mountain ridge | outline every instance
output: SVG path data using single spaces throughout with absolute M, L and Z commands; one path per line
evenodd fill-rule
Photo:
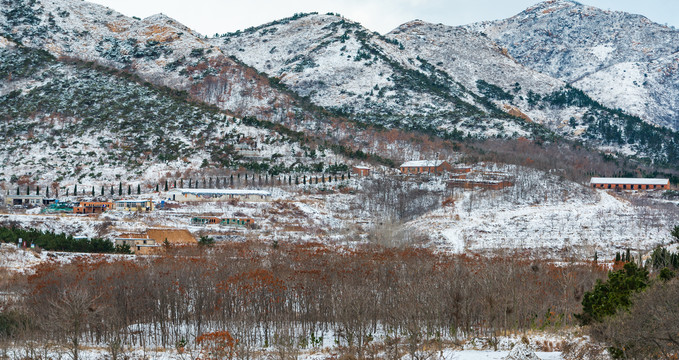
M 670 164 L 677 157 L 677 133 L 643 123 L 641 119 L 628 115 L 629 107 L 619 110 L 600 98 L 609 93 L 593 82 L 587 93 L 567 82 L 540 72 L 533 65 L 521 63 L 508 47 L 472 26 L 454 27 L 410 20 L 384 36 L 371 31 L 360 24 L 333 14 L 300 14 L 247 29 L 210 38 L 204 37 L 163 14 L 156 14 L 143 19 L 130 18 L 98 5 L 72 0 L 4 0 L 0 20 L 0 29 L 8 38 L 26 46 L 44 50 L 65 61 L 72 57 L 132 73 L 151 83 L 185 92 L 195 99 L 211 104 L 238 117 L 251 117 L 282 124 L 297 131 L 322 134 L 340 143 L 349 144 L 357 137 L 352 131 L 336 130 L 349 124 L 358 124 L 415 131 L 457 141 L 480 140 L 492 138 L 527 138 L 537 141 L 551 141 L 560 138 L 584 142 L 602 150 L 643 158 L 652 163 Z M 372 149 L 384 148 L 385 140 L 362 136 L 361 144 Z M 537 5 L 565 6 L 573 2 L 553 1 Z M 674 58 L 670 57 L 659 66 L 672 66 Z M 672 106 L 672 96 L 659 99 Z M 559 9 L 541 15 L 553 16 Z M 10 86 L 17 86 L 17 82 L 5 80 Z M 651 85 L 662 78 L 648 80 Z

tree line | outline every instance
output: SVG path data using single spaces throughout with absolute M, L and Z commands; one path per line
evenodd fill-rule
M 388 341 L 397 348 L 414 353 L 443 339 L 463 339 L 469 335 L 496 338 L 497 334 L 548 328 L 558 328 L 575 324 L 574 314 L 580 312 L 583 293 L 607 273 L 605 269 L 592 263 L 556 264 L 519 254 L 491 257 L 446 254 L 419 248 L 385 248 L 368 245 L 341 249 L 315 243 L 300 244 L 247 242 L 169 251 L 165 256 L 140 259 L 77 259 L 67 264 L 52 262 L 39 265 L 27 279 L 17 279 L 11 290 L 20 295 L 13 304 L 3 307 L 3 314 L 13 314 L 15 320 L 0 335 L 15 340 L 53 341 L 77 348 L 80 343 L 107 344 L 120 343 L 131 346 L 193 347 L 201 335 L 218 331 L 229 331 L 237 341 L 237 353 L 244 358 L 256 348 L 274 346 L 284 338 L 299 345 L 318 342 L 319 337 L 331 336 L 339 347 L 359 358 L 366 358 L 379 334 L 388 334 Z
M 44 231 L 33 229 L 23 229 L 11 226 L 2 226 L 0 229 L 0 242 L 18 244 L 24 246 L 29 246 L 34 245 L 41 249 L 53 251 L 79 252 L 96 253 L 115 253 L 130 254 L 129 246 L 117 246 L 109 240 L 98 238 L 74 238 L 73 236 L 62 233 L 58 234 L 48 231 Z

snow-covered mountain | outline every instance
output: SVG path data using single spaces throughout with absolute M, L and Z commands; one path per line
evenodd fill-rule
M 534 137 L 548 129 L 562 136 L 587 142 L 599 147 L 664 162 L 675 156 L 676 142 L 673 133 L 646 124 L 642 120 L 606 107 L 563 81 L 520 64 L 503 48 L 483 34 L 472 29 L 431 24 L 421 21 L 414 21 L 404 24 L 384 36 L 371 32 L 358 24 L 332 14 L 305 14 L 212 39 L 210 44 L 279 81 L 316 104 L 335 110 L 360 121 L 434 132 L 445 137 L 461 139 L 467 136 L 480 137 Z
M 298 94 L 309 98 L 316 104 L 353 117 L 361 121 L 393 126 L 401 126 L 458 135 L 504 136 L 515 134 L 522 136 L 531 136 L 524 121 L 508 116 L 483 100 L 465 84 L 458 82 L 425 59 L 405 50 L 404 45 L 395 38 L 384 37 L 365 28 L 359 24 L 332 14 L 304 14 L 247 30 L 212 39 L 211 44 L 228 54 L 270 76 L 275 77 Z
M 585 91 L 596 100 L 611 108 L 619 108 L 653 123 L 679 129 L 679 30 L 655 23 L 643 16 L 616 11 L 609 11 L 567 0 L 550 0 L 538 4 L 508 19 L 472 24 L 469 29 L 480 31 L 506 48 L 513 58 L 523 65 L 566 82 Z
M 0 151 L 0 182 L 39 184 L 76 184 L 84 179 L 92 183 L 110 183 L 117 180 L 132 180 L 152 183 L 171 174 L 189 174 L 211 169 L 242 168 L 252 172 L 287 173 L 294 171 L 308 171 L 330 164 L 323 158 L 332 156 L 334 163 L 344 163 L 345 159 L 328 149 L 318 149 L 312 140 L 299 133 L 282 128 L 275 128 L 250 118 L 238 118 L 189 99 L 188 95 L 165 87 L 154 86 L 124 71 L 117 71 L 80 61 L 59 61 L 45 51 L 23 47 L 2 37 L 0 49 L 0 78 L 6 79 L 0 84 L 0 118 L 4 119 L 1 128 L 3 136 Z
M 631 56 L 627 60 L 637 62 L 634 68 L 621 63 L 606 63 L 608 74 L 594 66 L 590 56 L 573 62 L 573 69 L 553 74 L 525 59 L 563 62 L 560 57 L 547 57 L 542 53 L 561 49 L 557 43 L 549 48 L 533 35 L 531 31 L 511 27 L 544 21 L 563 13 L 568 16 L 584 6 L 564 1 L 547 1 L 509 20 L 474 25 L 467 27 L 449 27 L 414 20 L 383 36 L 335 14 L 301 14 L 238 32 L 208 38 L 161 14 L 142 19 L 128 18 L 108 8 L 77 0 L 4 0 L 0 11 L 0 36 L 24 47 L 45 50 L 62 63 L 72 58 L 120 70 L 157 85 L 187 92 L 192 99 L 212 104 L 238 117 L 248 116 L 284 124 L 296 130 L 336 137 L 335 142 L 355 141 L 357 132 L 335 131 L 344 124 L 365 123 L 424 132 L 455 140 L 518 137 L 549 141 L 561 137 L 582 141 L 599 148 L 644 158 L 665 165 L 679 159 L 679 137 L 672 131 L 648 124 L 656 119 L 644 112 L 639 119 L 616 108 L 635 114 L 636 109 L 666 107 L 666 115 L 675 110 L 678 97 L 665 89 L 675 83 L 674 59 L 669 52 L 675 31 L 647 22 L 649 42 L 656 33 L 663 34 L 650 52 L 655 59 L 647 64 Z M 638 74 L 633 76 L 616 76 L 616 81 L 631 81 L 631 86 L 639 84 L 635 77 L 648 74 L 647 67 L 670 74 L 668 78 L 648 75 L 644 90 L 619 96 L 622 85 L 610 90 L 607 81 L 614 74 Z M 516 43 L 536 53 L 533 57 L 515 54 L 515 49 L 504 44 L 503 33 L 514 34 Z M 601 44 L 584 41 L 591 52 L 602 55 Z M 618 17 L 600 25 L 608 26 L 629 16 L 616 13 Z M 590 32 L 609 34 L 609 30 L 590 25 Z M 633 38 L 621 24 L 619 38 Z M 625 102 L 628 106 L 612 106 L 607 98 Z M 587 8 L 591 13 L 609 13 Z M 576 18 L 586 18 L 582 10 Z M 556 69 L 572 66 L 567 62 Z
M 0 27 L 5 36 L 28 47 L 41 48 L 56 57 L 72 57 L 130 71 L 155 84 L 162 85 L 189 92 L 198 99 L 215 104 L 240 116 L 256 116 L 260 118 L 283 120 L 294 106 L 291 98 L 268 85 L 267 79 L 227 57 L 218 48 L 210 46 L 200 34 L 162 14 L 154 15 L 142 20 L 127 17 L 106 7 L 78 0 L 44 0 L 40 1 L 9 0 L 3 1 L 0 15 Z

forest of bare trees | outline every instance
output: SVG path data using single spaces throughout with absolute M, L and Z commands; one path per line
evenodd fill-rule
M 195 346 L 200 336 L 226 330 L 234 339 L 235 355 L 246 359 L 254 348 L 295 344 L 299 348 L 332 337 L 336 345 L 359 358 L 364 358 L 380 337 L 383 344 L 414 353 L 424 345 L 460 340 L 470 336 L 493 337 L 532 329 L 559 328 L 574 324 L 573 315 L 581 310 L 581 297 L 607 270 L 594 264 L 554 264 L 517 254 L 489 257 L 444 254 L 429 250 L 413 248 L 390 249 L 370 246 L 348 249 L 315 244 L 233 243 L 212 248 L 178 249 L 165 256 L 141 259 L 82 258 L 67 264 L 54 262 L 40 265 L 33 275 L 17 277 L 3 285 L 3 292 L 16 295 L 3 299 L 1 318 L 7 325 L 0 332 L 3 345 L 11 341 L 15 345 L 32 340 L 70 344 L 72 354 L 82 344 L 104 344 L 110 348 L 159 346 L 188 348 Z

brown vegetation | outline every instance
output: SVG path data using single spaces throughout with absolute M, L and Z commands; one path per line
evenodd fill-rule
M 39 266 L 34 274 L 13 284 L 13 290 L 20 294 L 14 305 L 3 309 L 22 312 L 32 325 L 15 337 L 26 339 L 46 338 L 77 347 L 79 343 L 118 344 L 121 340 L 129 346 L 158 345 L 173 347 L 184 338 L 194 344 L 199 339 L 207 339 L 209 334 L 224 334 L 227 340 L 218 344 L 245 349 L 279 343 L 281 351 L 286 350 L 284 339 L 313 339 L 328 331 L 334 334 L 336 343 L 357 357 L 365 357 L 376 334 L 389 334 L 389 346 L 411 352 L 444 338 L 459 339 L 469 335 L 493 337 L 499 334 L 537 328 L 550 328 L 573 324 L 572 314 L 579 312 L 582 293 L 606 273 L 603 268 L 588 264 L 556 265 L 518 255 L 514 257 L 488 257 L 441 254 L 427 249 L 370 247 L 336 249 L 318 244 L 291 244 L 234 243 L 213 248 L 209 251 L 177 252 L 160 257 L 131 260 L 78 259 L 69 264 L 50 263 Z M 225 334 L 215 332 L 229 330 L 230 341 Z

